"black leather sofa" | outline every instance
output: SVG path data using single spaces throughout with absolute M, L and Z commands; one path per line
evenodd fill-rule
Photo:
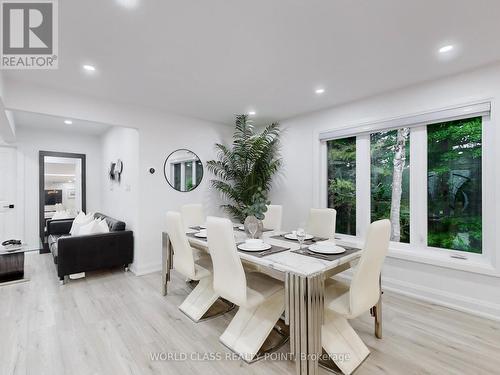
M 110 233 L 78 236 L 70 236 L 70 230 L 74 219 L 50 220 L 47 223 L 48 244 L 56 265 L 59 279 L 64 283 L 65 277 L 71 274 L 119 266 L 127 267 L 133 260 L 134 243 L 132 231 L 126 230 L 126 224 L 123 222 L 99 213 L 95 213 L 94 218 L 104 218 L 110 229 Z

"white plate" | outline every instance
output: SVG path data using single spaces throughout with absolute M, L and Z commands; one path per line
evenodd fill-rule
M 207 227 L 206 225 L 199 225 L 199 228 L 204 229 L 208 228 Z
M 293 240 L 298 240 L 296 235 L 292 234 L 293 233 L 289 233 L 284 235 L 285 238 Z M 306 234 L 304 240 L 309 240 L 314 238 L 314 236 L 312 235 Z
M 309 250 L 316 253 L 325 254 L 340 254 L 345 253 L 346 249 L 342 247 L 336 245 L 329 248 L 322 246 L 315 245 L 311 245 L 310 247 L 309 245 Z
M 237 245 L 238 249 L 245 251 L 255 252 L 267 250 L 272 248 L 272 246 L 268 244 L 264 243 L 262 246 L 258 247 L 250 247 L 248 246 L 244 243 Z
M 202 233 L 204 232 L 198 232 L 194 234 L 195 237 L 202 238 L 207 238 L 207 234 L 206 232 Z

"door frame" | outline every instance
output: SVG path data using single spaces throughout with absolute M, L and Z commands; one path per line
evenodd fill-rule
M 5 232 L 3 239 L 0 235 L 1 241 L 8 239 L 14 238 L 19 239 L 24 239 L 24 229 L 18 224 L 22 223 L 20 215 L 20 196 L 18 187 L 19 179 L 18 162 L 17 147 L 13 145 L 5 144 L 0 144 L 0 152 L 4 152 L 6 150 L 12 153 L 9 157 L 11 158 L 10 160 L 13 164 L 11 171 L 14 173 L 14 180 L 11 180 L 11 184 L 13 187 L 11 192 L 13 195 L 5 202 L 9 205 L 13 205 L 14 207 L 9 209 L 15 210 L 14 216 L 15 220 L 12 221 L 11 225 L 15 226 L 16 229 L 14 229 L 10 232 L 8 232 L 9 236 L 5 237 Z M 4 179 L 8 176 L 2 175 L 0 178 Z M 8 211 L 4 211 L 4 213 L 8 213 Z
M 45 167 L 44 160 L 46 156 L 55 157 L 79 159 L 81 160 L 81 181 L 82 185 L 81 189 L 82 193 L 82 211 L 86 212 L 86 155 L 84 154 L 60 152 L 46 151 L 39 151 L 39 236 L 43 246 L 45 247 L 45 219 L 44 208 L 45 204 L 44 200 L 45 194 Z

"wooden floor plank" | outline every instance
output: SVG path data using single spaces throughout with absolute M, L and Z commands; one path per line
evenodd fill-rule
M 60 287 L 50 254 L 28 254 L 26 258 L 26 269 L 30 282 L 0 287 L 0 375 L 17 374 L 77 374 L 202 374 L 245 374 L 266 375 L 294 373 L 294 364 L 287 360 L 266 360 L 249 365 L 231 357 L 231 353 L 217 340 L 234 315 L 234 311 L 218 318 L 195 324 L 177 309 L 190 290 L 185 281 L 174 273 L 168 296 L 164 297 L 159 294 L 160 274 L 156 273 L 140 277 L 118 270 L 90 273 L 84 279 L 70 280 L 68 284 Z M 386 292 L 384 296 L 384 338 L 380 341 L 373 336 L 373 319 L 367 314 L 350 322 L 369 348 L 372 353 L 357 371 L 356 375 L 397 374 L 500 374 L 500 324 L 446 308 Z M 171 353 L 181 360 L 151 360 L 154 353 Z M 285 355 L 289 349 L 288 344 L 279 351 Z

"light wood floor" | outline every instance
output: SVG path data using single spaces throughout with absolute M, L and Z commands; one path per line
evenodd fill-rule
M 229 353 L 217 340 L 233 315 L 231 314 L 195 325 L 176 308 L 189 291 L 185 283 L 174 275 L 167 298 L 159 294 L 160 273 L 138 277 L 120 270 L 89 274 L 86 278 L 60 286 L 50 254 L 27 254 L 26 261 L 30 282 L 0 287 L 0 373 L 8 375 L 21 374 L 195 374 L 294 374 L 294 363 L 284 360 L 270 360 L 248 365 L 238 360 L 196 361 L 152 361 L 149 353 L 210 353 L 215 356 Z M 384 339 L 374 339 L 372 319 L 367 315 L 351 322 L 353 326 L 372 352 L 356 375 L 393 374 L 500 374 L 500 324 L 441 307 L 388 293 L 384 294 Z

